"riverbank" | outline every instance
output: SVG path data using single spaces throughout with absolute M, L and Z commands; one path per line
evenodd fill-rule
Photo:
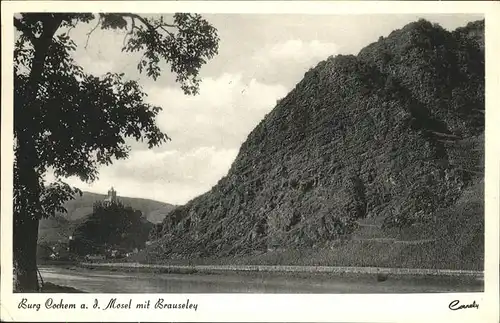
M 429 269 L 399 268 L 363 267 L 314 266 L 277 266 L 255 265 L 189 265 L 191 266 L 180 265 L 144 264 L 136 263 L 80 263 L 79 267 L 91 270 L 100 270 L 130 272 L 139 272 L 163 274 L 198 274 L 209 275 L 213 274 L 258 275 L 268 275 L 292 276 L 298 278 L 325 277 L 372 277 L 380 282 L 389 279 L 430 279 L 437 280 L 442 279 L 462 281 L 483 281 L 484 275 L 483 271 L 463 270 Z

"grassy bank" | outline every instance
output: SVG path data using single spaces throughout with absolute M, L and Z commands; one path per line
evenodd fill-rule
M 71 287 L 58 285 L 48 282 L 44 282 L 42 289 L 42 293 L 86 293 L 84 292 Z

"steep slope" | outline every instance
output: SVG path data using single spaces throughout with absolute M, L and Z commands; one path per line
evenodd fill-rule
M 227 175 L 210 191 L 175 209 L 164 220 L 156 243 L 143 254 L 143 260 L 150 261 L 181 258 L 225 257 L 241 257 L 280 250 L 318 248 L 340 254 L 339 240 L 351 239 L 349 253 L 362 252 L 364 247 L 352 248 L 353 238 L 371 221 L 387 236 L 392 228 L 400 228 L 395 238 L 401 238 L 404 227 L 417 232 L 419 226 L 430 228 L 448 228 L 450 213 L 464 193 L 482 177 L 481 152 L 474 154 L 484 143 L 484 51 L 481 35 L 484 31 L 484 23 L 477 22 L 451 33 L 438 26 L 422 20 L 408 25 L 362 50 L 357 57 L 353 55 L 330 57 L 305 74 L 304 78 L 265 118 L 249 135 Z M 391 253 L 388 246 L 383 244 L 372 250 L 374 254 L 400 255 L 400 262 L 418 266 L 407 258 L 418 252 L 403 246 Z M 482 230 L 480 226 L 473 231 L 478 234 L 473 250 L 480 250 Z M 433 248 L 446 245 L 434 243 Z M 461 230 L 460 226 L 449 230 Z
M 93 203 L 97 201 L 102 201 L 107 196 L 89 192 L 83 192 L 82 196 L 76 196 L 72 201 L 67 201 L 64 205 L 68 212 L 67 214 L 58 213 L 53 217 L 46 219 L 40 220 L 39 237 L 39 241 L 52 242 L 60 240 L 66 240 L 72 233 L 76 227 L 80 224 L 92 213 Z M 140 210 L 147 220 L 152 223 L 160 223 L 167 214 L 177 206 L 166 203 L 147 199 L 124 197 L 118 197 L 124 204 L 132 207 L 133 209 Z
M 385 74 L 387 82 L 392 82 L 400 85 L 414 101 L 414 105 L 426 106 L 419 113 L 418 117 L 422 118 L 427 127 L 432 127 L 434 131 L 446 132 L 464 136 L 480 134 L 484 129 L 484 117 L 477 110 L 484 110 L 484 92 L 479 93 L 475 91 L 484 91 L 484 40 L 476 35 L 479 27 L 484 32 L 484 22 L 477 22 L 469 24 L 467 28 L 460 28 L 451 34 L 438 25 L 433 25 L 428 22 L 420 21 L 408 25 L 362 50 L 358 55 L 358 59 L 376 66 L 378 70 Z M 446 124 L 430 123 L 434 120 L 443 122 Z M 469 34 L 467 30 L 474 31 Z

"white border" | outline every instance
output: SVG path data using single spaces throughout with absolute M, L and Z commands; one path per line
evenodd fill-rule
M 498 322 L 499 286 L 499 174 L 500 168 L 497 128 L 500 120 L 498 107 L 500 84 L 500 66 L 497 62 L 500 52 L 500 3 L 494 1 L 446 2 L 378 2 L 374 1 L 310 2 L 285 2 L 281 1 L 257 2 L 213 2 L 209 1 L 191 2 L 152 2 L 142 1 L 132 2 L 34 1 L 6 2 L 1 3 L 2 13 L 2 59 L 1 164 L 1 269 L 1 319 L 8 321 L 94 321 L 215 321 L 234 322 L 238 321 L 271 322 L 275 321 L 296 322 L 403 322 L 441 321 L 464 322 Z M 12 96 L 13 26 L 11 22 L 13 13 L 23 11 L 121 12 L 156 13 L 164 12 L 239 13 L 356 14 L 395 13 L 469 13 L 484 14 L 486 21 L 486 170 L 485 192 L 486 230 L 485 292 L 461 294 L 371 294 L 364 295 L 236 294 L 150 294 L 62 294 L 28 295 L 12 294 L 12 167 L 13 153 Z M 123 299 L 133 298 L 134 304 L 149 299 L 153 301 L 161 296 L 170 302 L 184 303 L 187 299 L 198 304 L 198 311 L 148 310 L 131 310 L 99 311 L 91 309 L 95 297 L 104 303 L 112 297 Z M 41 310 L 37 312 L 17 309 L 17 305 L 22 297 L 27 297 L 30 301 L 44 303 L 49 296 L 56 300 L 63 298 L 68 302 L 89 304 L 90 310 Z M 474 300 L 481 305 L 478 310 L 449 311 L 448 304 L 456 298 L 465 304 Z

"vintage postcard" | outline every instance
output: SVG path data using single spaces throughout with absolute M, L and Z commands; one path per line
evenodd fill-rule
M 499 318 L 499 154 L 497 138 L 499 88 L 500 6 L 495 2 L 117 2 L 11 2 L 2 2 L 1 319 L 7 321 L 320 322 L 413 322 L 449 320 L 455 322 L 495 322 Z

